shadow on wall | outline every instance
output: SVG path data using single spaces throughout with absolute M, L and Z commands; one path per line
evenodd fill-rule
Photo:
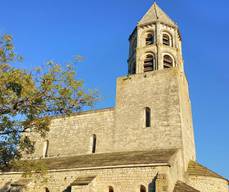
M 71 186 L 69 186 L 62 192 L 71 192 Z M 1 191 L 0 190 L 0 192 L 1 192 Z
M 23 187 L 21 186 L 17 186 L 11 185 L 11 182 L 7 182 L 0 190 L 0 192 L 23 192 Z
M 157 176 L 155 177 L 154 178 L 150 184 L 148 186 L 148 191 L 151 192 L 156 192 L 156 180 Z

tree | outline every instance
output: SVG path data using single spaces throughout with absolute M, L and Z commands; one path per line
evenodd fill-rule
M 8 35 L 3 35 L 0 40 L 0 167 L 1 169 L 9 167 L 12 160 L 16 160 L 21 159 L 22 153 L 33 153 L 35 142 L 25 133 L 30 132 L 38 133 L 41 137 L 45 137 L 49 129 L 49 125 L 52 117 L 59 115 L 67 116 L 79 111 L 86 106 L 92 106 L 97 99 L 97 93 L 92 91 L 83 89 L 83 81 L 76 79 L 76 72 L 73 63 L 68 64 L 64 67 L 52 61 L 48 62 L 44 68 L 38 68 L 31 72 L 13 67 L 13 63 L 23 60 L 15 53 L 12 36 Z

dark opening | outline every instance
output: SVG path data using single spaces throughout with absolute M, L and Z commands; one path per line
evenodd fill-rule
M 169 46 L 170 46 L 170 39 L 169 35 L 165 34 L 163 34 L 163 44 Z
M 43 151 L 44 149 L 43 154 L 44 152 L 43 157 L 48 157 L 48 154 L 49 142 L 47 139 L 44 143 L 44 147 Z
M 145 126 L 147 127 L 151 127 L 151 109 L 148 107 L 146 107 L 145 110 Z
M 163 59 L 163 64 L 165 69 L 168 68 L 172 68 L 173 66 L 173 60 L 169 55 L 165 55 Z
M 95 153 L 96 151 L 96 137 L 95 133 L 92 137 L 92 153 Z
M 109 186 L 109 192 L 114 192 L 114 190 L 112 186 Z
M 140 187 L 140 192 L 146 192 L 146 187 L 142 185 Z
M 50 192 L 48 188 L 46 186 L 45 191 L 46 192 Z
M 154 42 L 154 35 L 152 34 L 148 34 L 146 38 L 146 45 L 152 45 Z
M 144 62 L 144 72 L 147 72 L 155 70 L 154 69 L 154 56 L 150 54 L 148 54 L 145 59 Z

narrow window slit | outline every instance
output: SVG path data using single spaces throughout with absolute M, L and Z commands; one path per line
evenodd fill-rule
M 91 138 L 91 153 L 95 153 L 96 151 L 96 136 L 94 133 Z
M 148 107 L 146 107 L 145 110 L 145 127 L 151 127 L 151 109 Z
M 109 186 L 109 192 L 114 192 L 114 188 L 111 186 Z

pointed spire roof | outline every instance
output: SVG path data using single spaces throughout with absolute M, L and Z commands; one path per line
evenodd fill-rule
M 143 17 L 139 22 L 138 24 L 141 25 L 143 25 L 158 21 L 159 21 L 165 24 L 172 26 L 177 27 L 176 23 L 156 4 L 156 3 L 156 1 Z

